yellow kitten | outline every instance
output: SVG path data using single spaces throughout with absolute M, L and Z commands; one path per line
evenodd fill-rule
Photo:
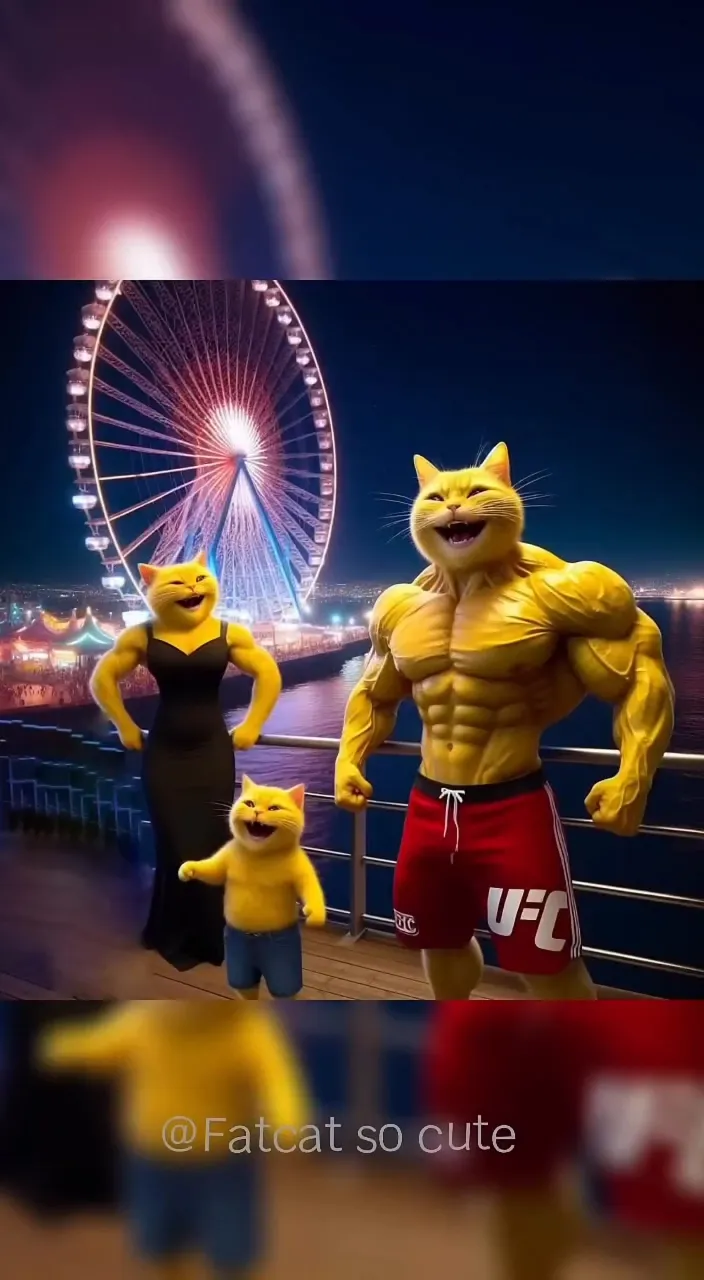
M 191 631 L 209 619 L 217 606 L 219 595 L 218 581 L 207 567 L 207 555 L 202 553 L 192 561 L 168 566 L 139 565 L 140 576 L 146 588 L 146 600 L 162 631 Z
M 229 814 L 233 839 L 211 858 L 183 863 L 178 873 L 182 880 L 196 879 L 211 884 L 225 884 L 225 919 L 230 927 L 246 933 L 276 932 L 292 925 L 298 920 L 298 901 L 302 902 L 308 925 L 319 926 L 325 925 L 326 910 L 323 892 L 315 869 L 301 846 L 304 827 L 304 804 L 305 788 L 301 785 L 288 790 L 258 785 L 244 775 L 241 794 Z

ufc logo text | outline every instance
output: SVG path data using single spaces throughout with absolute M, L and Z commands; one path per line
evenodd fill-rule
M 568 910 L 568 899 L 565 890 L 548 891 L 543 889 L 512 889 L 490 888 L 488 893 L 487 914 L 489 929 L 494 934 L 506 938 L 512 935 L 518 921 L 537 922 L 535 934 L 535 945 L 540 951 L 561 952 L 567 944 L 567 939 L 555 937 L 555 929 L 561 913 Z
M 674 1189 L 689 1196 L 704 1197 L 704 1081 L 683 1077 L 666 1082 L 636 1077 L 605 1077 L 595 1080 L 588 1095 L 586 1122 L 588 1143 L 593 1157 L 602 1168 L 618 1173 L 634 1173 L 651 1160 L 657 1150 L 670 1155 L 668 1175 Z

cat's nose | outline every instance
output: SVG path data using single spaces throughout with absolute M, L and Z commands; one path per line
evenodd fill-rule
M 450 503 L 446 504 L 449 511 L 454 512 L 460 509 L 461 504 L 457 503 Z

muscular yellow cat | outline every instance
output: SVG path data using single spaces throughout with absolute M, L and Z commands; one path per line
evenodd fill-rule
M 146 588 L 146 598 L 154 616 L 153 637 L 188 657 L 219 637 L 223 624 L 216 614 L 219 597 L 218 581 L 207 567 L 207 556 L 203 552 L 192 561 L 170 566 L 140 565 L 140 573 Z M 99 661 L 91 681 L 91 691 L 95 701 L 117 730 L 125 749 L 142 750 L 144 743 L 142 731 L 125 709 L 119 683 L 140 666 L 146 666 L 150 630 L 145 624 L 127 628 L 118 636 L 114 648 Z M 279 669 L 268 651 L 256 643 L 250 631 L 242 625 L 228 622 L 225 636 L 230 662 L 254 681 L 253 697 L 246 719 L 232 731 L 233 746 L 246 751 L 254 745 L 278 699 L 282 685 Z
M 417 548 L 430 565 L 415 582 L 391 587 L 377 601 L 370 626 L 372 649 L 362 677 L 348 701 L 336 769 L 336 800 L 353 811 L 370 799 L 372 789 L 362 773 L 365 760 L 392 733 L 400 701 L 412 697 L 422 718 L 421 769 L 412 795 L 395 878 L 394 905 L 398 939 L 424 951 L 426 970 L 436 998 L 466 998 L 481 975 L 481 955 L 472 935 L 482 916 L 488 916 L 502 966 L 523 973 L 536 996 L 588 998 L 594 993 L 580 958 L 579 926 L 563 835 L 551 792 L 540 772 L 540 740 L 545 729 L 567 717 L 589 692 L 614 705 L 614 737 L 621 756 L 616 775 L 593 786 L 585 803 L 595 825 L 620 835 L 634 835 L 642 821 L 654 775 L 670 740 L 675 704 L 656 624 L 638 609 L 629 586 L 614 571 L 593 562 L 569 564 L 549 552 L 523 543 L 524 507 L 511 481 L 507 447 L 500 443 L 478 467 L 442 472 L 420 456 L 414 460 L 420 489 L 411 511 L 411 533 Z
M 223 964 L 222 892 L 214 886 L 198 885 L 188 890 L 178 880 L 178 868 L 187 859 L 208 858 L 227 840 L 227 816 L 235 790 L 235 750 L 247 750 L 256 743 L 281 691 L 282 681 L 276 662 L 245 627 L 217 616 L 219 585 L 203 553 L 189 562 L 158 566 L 141 564 L 140 571 L 152 617 L 146 624 L 127 628 L 117 639 L 113 650 L 99 661 L 90 688 L 99 707 L 113 723 L 125 749 L 143 752 L 142 776 L 155 853 L 155 875 L 150 909 L 141 941 L 181 973 L 202 963 Z M 147 739 L 124 705 L 122 682 L 139 666 L 149 670 L 160 695 Z M 242 724 L 230 730 L 224 717 L 222 686 L 231 663 L 254 681 L 251 702 Z

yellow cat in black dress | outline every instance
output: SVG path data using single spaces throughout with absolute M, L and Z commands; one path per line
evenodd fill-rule
M 203 555 L 191 562 L 166 567 L 139 566 L 154 621 L 124 630 L 112 650 L 98 663 L 91 684 L 93 698 L 115 726 L 125 749 L 142 750 L 146 739 L 125 708 L 119 682 L 142 664 L 153 674 L 159 689 L 159 705 L 144 753 L 143 779 L 156 850 L 156 873 L 151 909 L 143 937 L 144 946 L 155 951 L 181 972 L 203 962 L 223 964 L 222 889 L 211 885 L 185 886 L 178 878 L 178 869 L 186 859 L 210 857 L 228 838 L 227 814 L 233 799 L 235 780 L 234 748 L 246 750 L 256 743 L 281 691 L 281 677 L 275 661 L 244 627 L 217 618 L 218 584 Z M 229 662 L 254 679 L 253 697 L 245 720 L 229 735 L 219 702 L 220 686 Z

